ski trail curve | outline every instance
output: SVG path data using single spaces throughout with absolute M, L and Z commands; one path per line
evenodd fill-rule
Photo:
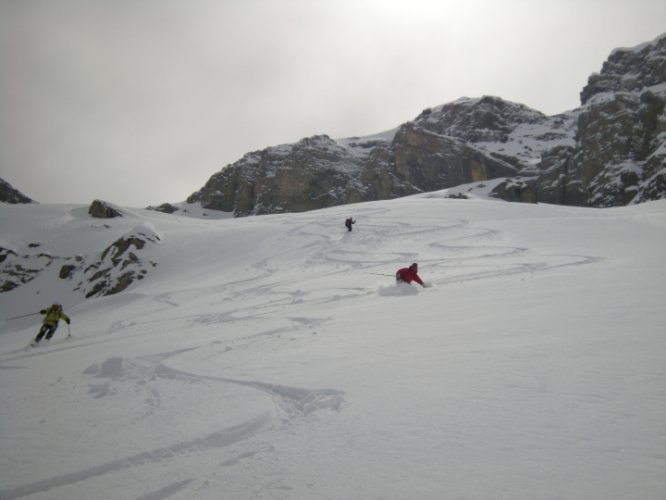
M 147 463 L 153 463 L 170 459 L 175 455 L 190 452 L 201 452 L 210 449 L 226 447 L 249 437 L 269 425 L 272 420 L 271 414 L 266 413 L 248 422 L 192 440 L 161 448 L 151 450 L 67 474 L 45 479 L 7 490 L 0 490 L 0 500 L 10 500 L 41 492 L 45 492 L 61 486 L 84 481 L 99 476 L 135 467 Z

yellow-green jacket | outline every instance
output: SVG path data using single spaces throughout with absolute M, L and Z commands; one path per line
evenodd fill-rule
M 48 308 L 40 311 L 40 314 L 44 314 L 46 315 L 43 321 L 44 325 L 52 326 L 57 325 L 59 320 L 61 319 L 65 321 L 69 324 L 70 323 L 70 319 L 61 309 L 57 309 L 53 307 Z

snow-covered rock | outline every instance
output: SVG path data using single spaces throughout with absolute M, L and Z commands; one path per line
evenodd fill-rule
M 666 197 L 666 39 L 666 35 L 638 47 L 613 51 L 600 74 L 592 75 L 581 95 L 581 107 L 552 116 L 497 97 L 462 98 L 454 102 L 426 109 L 414 119 L 388 132 L 362 138 L 357 137 L 335 140 L 323 135 L 250 153 L 213 175 L 203 188 L 188 197 L 188 202 L 199 203 L 205 208 L 232 213 L 237 216 L 302 211 L 363 201 L 393 198 L 415 193 L 450 188 L 460 184 L 503 177 L 512 178 L 507 186 L 501 186 L 494 195 L 514 201 L 536 201 L 568 205 L 599 206 L 623 205 Z

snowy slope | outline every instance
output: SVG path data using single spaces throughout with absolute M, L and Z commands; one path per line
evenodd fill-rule
M 72 320 L 70 340 L 62 324 L 53 342 L 33 349 L 26 347 L 40 324 L 38 315 L 0 323 L 0 499 L 443 499 L 661 499 L 666 488 L 666 341 L 664 337 L 666 284 L 663 249 L 666 244 L 666 201 L 608 210 L 506 203 L 481 199 L 451 200 L 444 192 L 297 214 L 215 220 L 171 216 L 151 211 L 133 211 L 102 226 L 78 206 L 0 206 L 3 245 L 16 248 L 36 240 L 55 254 L 95 252 L 134 227 L 148 224 L 161 238 L 145 252 L 158 267 L 122 294 L 86 300 L 65 288 L 54 270 L 0 297 L 0 319 L 32 313 L 54 301 L 61 301 Z M 415 260 L 430 288 L 396 286 L 390 274 Z M 358 220 L 353 232 L 347 233 L 342 222 L 350 215 Z

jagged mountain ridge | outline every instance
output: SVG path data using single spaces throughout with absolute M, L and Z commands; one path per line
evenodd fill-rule
M 292 144 L 286 144 L 246 154 L 242 159 L 214 174 L 202 189 L 187 198 L 188 203 L 200 202 L 204 208 L 233 212 L 237 216 L 303 211 L 331 206 L 399 197 L 422 192 L 500 177 L 515 176 L 532 161 L 531 156 L 522 162 L 509 155 L 496 154 L 492 155 L 480 145 L 454 135 L 442 134 L 433 124 L 441 122 L 433 118 L 456 114 L 456 110 L 471 106 L 483 107 L 528 108 L 491 97 L 479 99 L 464 99 L 450 105 L 424 111 L 415 121 L 404 124 L 392 131 L 362 138 L 356 137 L 335 140 L 326 135 L 313 136 Z M 510 133 L 506 125 L 499 131 L 489 129 L 487 135 Z M 543 122 L 550 121 L 547 117 L 540 115 Z
M 393 198 L 420 192 L 451 188 L 462 184 L 497 178 L 508 178 L 496 190 L 496 196 L 513 201 L 537 201 L 560 204 L 603 207 L 622 205 L 666 197 L 666 34 L 636 48 L 615 50 L 603 66 L 601 73 L 591 75 L 581 94 L 581 107 L 555 116 L 547 116 L 524 105 L 489 96 L 475 99 L 466 98 L 425 110 L 414 119 L 389 132 L 362 138 L 357 137 L 335 140 L 324 134 L 250 153 L 211 176 L 204 186 L 188 198 L 189 203 L 200 202 L 204 208 L 232 212 L 237 216 L 302 211 L 364 201 Z

